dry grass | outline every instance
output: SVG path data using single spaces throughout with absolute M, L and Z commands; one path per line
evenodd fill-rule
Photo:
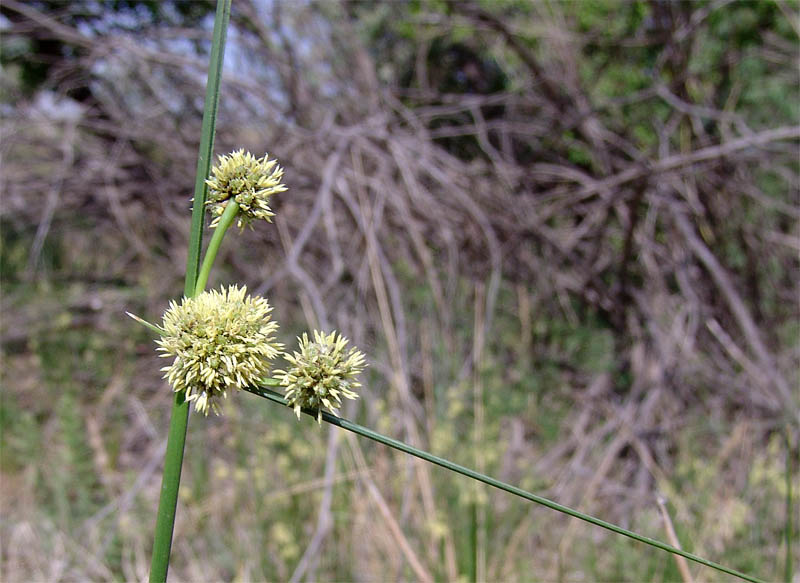
M 308 53 L 269 35 L 269 20 L 246 1 L 234 17 L 240 51 L 224 83 L 217 151 L 241 147 L 278 157 L 291 191 L 276 198 L 276 226 L 228 237 L 215 276 L 270 296 L 286 342 L 305 327 L 337 327 L 371 357 L 371 373 L 362 399 L 346 413 L 373 427 L 526 488 L 662 539 L 668 536 L 656 498 L 664 495 L 677 538 L 686 549 L 770 579 L 782 576 L 785 481 L 781 433 L 788 422 L 796 453 L 800 346 L 797 341 L 798 229 L 797 127 L 752 125 L 747 111 L 689 104 L 660 84 L 626 97 L 628 107 L 668 106 L 667 123 L 652 122 L 657 145 L 649 151 L 609 112 L 624 105 L 599 101 L 576 76 L 585 45 L 560 5 L 532 7 L 544 31 L 539 52 L 520 40 L 534 33 L 463 3 L 434 32 L 446 35 L 455 25 L 473 25 L 477 43 L 500 47 L 517 88 L 485 95 L 441 93 L 434 85 L 395 90 L 378 81 L 381 69 L 346 20 L 331 19 L 332 6 L 283 7 L 280 17 L 310 44 Z M 201 94 L 202 60 L 171 52 L 168 38 L 182 32 L 161 28 L 75 39 L 65 17 L 7 1 L 17 32 L 80 45 L 80 57 L 63 63 L 59 79 L 91 79 L 93 103 L 66 117 L 18 94 L 2 128 L 3 348 L 2 576 L 5 581 L 146 579 L 170 399 L 148 336 L 124 319 L 126 309 L 154 319 L 181 287 L 199 112 L 174 100 Z M 170 577 L 175 580 L 455 580 L 476 570 L 488 580 L 667 580 L 681 577 L 672 560 L 496 493 L 476 492 L 471 484 L 372 445 L 356 442 L 239 394 L 218 420 L 191 419 Z M 797 59 L 775 42 L 770 55 L 783 76 Z M 478 564 L 468 534 L 472 505 L 480 508 Z M 713 574 L 690 566 L 694 581 L 713 580 Z M 697 50 L 672 38 L 662 50 Z M 589 154 L 589 164 L 569 160 L 576 149 Z M 766 173 L 779 186 L 765 193 Z

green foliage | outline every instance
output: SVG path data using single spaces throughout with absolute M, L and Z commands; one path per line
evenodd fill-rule
M 58 430 L 56 443 L 52 443 L 54 458 L 60 461 L 55 467 L 55 488 L 50 492 L 59 507 L 59 513 L 66 521 L 68 516 L 81 520 L 88 517 L 104 501 L 101 497 L 102 489 L 93 464 L 93 456 L 86 437 L 87 433 L 84 421 L 84 414 L 80 411 L 77 399 L 68 392 L 58 399 Z
M 4 389 L 0 405 L 0 438 L 3 444 L 2 453 L 0 457 L 0 468 L 5 472 L 13 473 L 18 472 L 25 468 L 41 449 L 40 433 L 37 429 L 37 421 L 33 412 L 21 408 L 16 395 Z
M 651 11 L 648 3 L 640 1 L 610 0 L 587 0 L 577 5 L 574 14 L 578 30 L 598 39 L 598 43 L 626 36 L 638 29 L 644 19 L 648 17 Z

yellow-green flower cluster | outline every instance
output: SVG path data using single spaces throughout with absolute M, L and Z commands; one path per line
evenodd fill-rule
M 186 400 L 194 402 L 195 410 L 208 415 L 209 410 L 219 413 L 221 399 L 227 397 L 228 388 L 240 389 L 259 382 L 266 376 L 270 368 L 269 361 L 277 356 L 283 347 L 273 336 L 279 325 L 270 319 L 271 308 L 265 298 L 247 295 L 246 287 L 231 286 L 217 291 L 206 291 L 193 298 L 184 298 L 181 303 L 171 302 L 163 318 L 163 335 L 157 342 L 162 357 L 174 357 L 173 364 L 162 369 L 175 392 L 184 392 Z
M 241 229 L 255 219 L 263 219 L 269 222 L 274 214 L 269 205 L 269 198 L 274 194 L 286 191 L 286 187 L 281 182 L 283 170 L 274 159 L 269 161 L 267 153 L 260 159 L 241 149 L 226 156 L 219 156 L 218 163 L 212 170 L 212 177 L 205 181 L 208 186 L 208 197 L 207 204 L 213 217 L 211 226 L 216 227 L 230 199 L 234 201 L 240 206 L 237 224 Z
M 345 350 L 348 340 L 334 331 L 327 335 L 316 330 L 313 332 L 314 342 L 310 341 L 306 333 L 299 339 L 299 351 L 291 355 L 285 352 L 284 357 L 291 365 L 287 371 L 276 370 L 275 374 L 282 385 L 287 389 L 285 395 L 288 404 L 292 407 L 299 419 L 302 407 L 317 410 L 317 420 L 321 423 L 321 410 L 323 406 L 332 412 L 341 406 L 341 397 L 352 399 L 359 397 L 352 389 L 362 386 L 355 379 L 365 366 L 365 356 L 355 348 Z

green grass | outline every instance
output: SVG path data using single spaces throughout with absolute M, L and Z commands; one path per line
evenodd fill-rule
M 128 325 L 121 312 L 111 331 L 87 327 L 64 335 L 61 344 L 52 339 L 63 330 L 32 329 L 33 355 L 26 350 L 4 355 L 6 366 L 1 406 L 3 435 L 2 472 L 15 484 L 29 484 L 34 507 L 14 506 L 11 515 L 54 526 L 40 534 L 53 545 L 55 532 L 74 533 L 92 512 L 133 486 L 148 454 L 146 433 L 132 422 L 131 398 L 163 406 L 169 401 L 160 380 L 147 331 Z M 250 407 L 247 394 L 230 398 L 225 417 L 195 424 L 188 437 L 181 503 L 185 534 L 192 533 L 192 549 L 209 553 L 197 559 L 214 578 L 235 575 L 247 563 L 253 579 L 286 579 L 303 549 L 319 503 L 319 488 L 292 494 L 288 490 L 321 476 L 327 432 L 310 420 L 299 424 L 278 407 Z M 768 456 L 751 448 L 752 467 L 743 489 L 730 492 L 730 476 L 740 471 L 714 457 L 736 426 L 724 417 L 708 423 L 702 416 L 686 421 L 685 429 L 673 436 L 675 466 L 672 472 L 676 506 L 690 509 L 688 516 L 675 509 L 673 520 L 685 549 L 708 554 L 724 564 L 769 578 L 781 578 L 784 568 L 780 544 L 784 503 L 783 451 L 771 441 Z M 537 459 L 564 438 L 572 398 L 551 388 L 563 370 L 518 364 L 512 358 L 504 367 L 488 366 L 482 373 L 489 397 L 512 375 L 527 379 L 545 396 L 528 399 L 520 381 L 517 416 L 535 420 L 531 459 Z M 626 580 L 675 580 L 674 560 L 658 552 L 642 551 L 614 537 L 597 536 L 592 529 L 578 529 L 564 579 L 581 570 L 595 580 L 614 580 L 624 572 Z M 451 438 L 467 428 L 469 413 L 463 409 L 450 416 L 450 399 L 463 399 L 466 388 L 447 389 L 444 374 L 435 389 L 440 398 L 436 422 L 439 439 L 432 440 L 430 449 L 468 464 L 473 457 L 470 447 Z M 334 490 L 335 538 L 354 553 L 364 553 L 357 543 L 362 521 L 372 514 L 358 493 L 358 480 L 338 481 Z M 439 518 L 445 520 L 458 549 L 466 548 L 467 482 L 437 470 L 433 475 Z M 556 535 L 549 541 L 536 534 L 537 553 L 523 545 L 510 558 L 516 573 L 547 572 L 565 521 L 537 510 L 531 530 Z M 123 482 L 117 487 L 103 486 L 86 437 L 86 419 L 109 392 L 115 372 L 122 375 L 124 390 L 108 404 L 102 429 L 111 469 Z M 403 499 L 403 457 L 365 443 L 364 453 L 372 462 L 385 496 L 396 504 Z M 118 579 L 124 577 L 120 548 L 141 543 L 140 536 L 121 526 L 117 516 L 109 516 L 92 527 L 109 538 L 101 559 Z M 503 552 L 514 528 L 529 511 L 524 503 L 512 502 L 500 508 L 493 497 L 489 523 L 492 554 Z M 503 399 L 487 399 L 487 439 L 497 444 L 514 412 Z M 123 516 L 137 524 L 147 524 L 155 501 L 156 485 L 139 491 Z M 349 580 L 357 576 L 352 566 L 333 544 L 325 552 L 325 578 Z M 530 491 L 548 491 L 556 477 L 531 473 L 530 461 L 519 465 L 519 484 Z M 518 350 L 513 318 L 509 313 L 497 323 L 504 330 L 489 354 Z M 663 537 L 659 519 L 644 506 L 631 528 Z M 729 501 L 738 499 L 748 510 L 740 526 L 720 524 L 718 510 L 737 508 Z M 27 298 L 35 303 L 60 303 L 67 291 L 56 286 Z M 427 540 L 423 527 L 412 520 L 405 533 L 423 549 Z M 179 544 L 173 569 L 187 577 L 190 562 Z M 503 451 L 487 459 L 489 475 L 499 473 Z M 455 369 L 460 360 L 443 351 L 436 358 Z M 81 461 L 69 470 L 57 470 L 61 456 Z M 458 551 L 460 573 L 468 573 L 468 555 Z M 93 387 L 76 382 L 90 373 Z M 34 380 L 29 385 L 15 380 L 24 374 Z M 72 550 L 68 560 L 80 565 L 78 553 Z M 758 445 L 745 439 L 741 447 Z M 383 414 L 392 428 L 388 410 Z M 152 420 L 163 426 L 163 417 Z
M 12 520 L 26 519 L 40 525 L 41 549 L 31 545 L 27 552 L 53 553 L 91 573 L 78 548 L 58 550 L 57 537 L 80 531 L 105 504 L 116 500 L 134 486 L 155 444 L 139 421 L 133 401 L 143 403 L 155 426 L 163 426 L 169 396 L 162 383 L 149 331 L 129 324 L 123 310 L 142 301 L 145 289 L 107 284 L 91 289 L 117 317 L 86 316 L 81 305 L 87 286 L 55 278 L 55 283 L 16 282 L 4 295 L 4 311 L 15 305 L 14 325 L 24 328 L 29 336 L 4 352 L 3 395 L 0 405 L 3 437 L 2 468 L 17 497 L 26 496 L 32 504 L 11 504 Z M 320 502 L 320 485 L 294 492 L 293 488 L 315 481 L 322 473 L 327 432 L 310 420 L 299 423 L 277 407 L 251 407 L 246 394 L 230 398 L 225 417 L 195 424 L 189 434 L 181 500 L 184 533 L 191 533 L 192 556 L 179 543 L 174 568 L 188 578 L 195 558 L 212 577 L 227 578 L 244 573 L 255 579 L 287 579 L 304 548 Z M 777 437 L 762 447 L 744 431 L 740 447 L 723 459 L 716 458 L 742 422 L 719 415 L 700 415 L 684 420 L 683 429 L 666 438 L 673 448 L 669 497 L 676 529 L 685 548 L 765 578 L 779 578 L 785 573 L 783 538 L 785 499 L 784 452 Z M 537 475 L 530 464 L 568 436 L 574 402 L 570 394 L 559 389 L 574 372 L 559 366 L 561 353 L 580 363 L 578 355 L 599 354 L 597 362 L 579 368 L 578 374 L 590 374 L 608 365 L 603 323 L 588 317 L 575 326 L 546 321 L 544 314 L 533 314 L 535 339 L 526 356 L 519 342 L 520 325 L 510 289 L 503 289 L 493 338 L 481 376 L 486 392 L 487 473 L 498 476 L 503 468 L 503 448 L 511 419 L 526 419 L 532 448 L 514 469 L 521 488 L 542 493 L 555 486 L 557 475 Z M 564 576 L 569 581 L 579 572 L 589 573 L 592 579 L 675 580 L 674 560 L 663 553 L 642 550 L 614 537 L 599 536 L 590 529 L 577 529 Z M 457 371 L 463 361 L 434 333 L 436 435 L 430 436 L 430 450 L 470 466 L 475 446 L 456 437 L 469 434 L 471 386 L 451 382 L 448 371 Z M 355 478 L 342 478 L 334 487 L 334 541 L 323 553 L 324 578 L 349 580 L 390 558 L 389 550 L 370 557 L 357 570 L 345 557 L 365 553 L 359 542 L 366 521 L 376 520 Z M 131 558 L 124 549 L 140 546 L 146 558 L 147 538 L 129 524 L 147 524 L 156 500 L 156 474 L 123 511 L 108 514 L 89 528 L 102 551 L 99 559 L 114 577 L 125 578 Z M 439 470 L 432 473 L 438 517 L 456 543 L 457 569 L 464 576 L 470 572 L 468 517 L 470 483 Z M 524 544 L 511 555 L 512 573 L 551 572 L 555 550 L 566 523 L 558 517 L 537 510 L 527 527 L 535 533 L 536 553 Z M 490 557 L 503 553 L 530 509 L 523 503 L 490 497 L 489 523 Z M 387 500 L 400 505 L 406 488 L 403 456 L 366 443 L 362 446 Z M 87 432 L 88 417 L 96 416 L 102 402 L 101 439 L 115 483 L 105 483 Z M 639 504 L 631 528 L 663 539 L 660 521 L 647 502 Z M 391 433 L 397 430 L 389 407 L 383 406 L 380 418 L 371 421 L 360 407 L 357 419 Z M 413 520 L 404 528 L 418 550 L 428 548 L 427 524 Z M 462 315 L 454 332 L 463 344 L 470 338 L 470 301 L 464 287 Z M 393 402 L 376 375 L 370 379 L 380 404 Z M 25 267 L 21 261 L 3 264 L 14 274 Z M 68 258 L 70 253 L 53 237 L 54 250 Z M 336 474 L 343 476 L 352 470 L 343 458 Z M 431 567 L 443 577 L 447 574 L 441 562 Z M 596 466 L 600 447 L 586 462 Z M 423 285 L 416 292 L 422 300 L 429 292 Z M 24 306 L 39 306 L 37 313 Z

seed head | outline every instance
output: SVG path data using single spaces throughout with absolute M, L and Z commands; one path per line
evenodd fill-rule
M 237 224 L 241 229 L 255 219 L 263 219 L 269 222 L 274 215 L 268 203 L 270 197 L 274 194 L 286 191 L 286 187 L 280 182 L 284 170 L 278 165 L 276 160 L 269 160 L 267 153 L 260 159 L 241 149 L 226 156 L 222 155 L 218 157 L 218 164 L 212 168 L 212 176 L 205 182 L 208 186 L 208 197 L 207 204 L 213 217 L 211 226 L 216 227 L 229 201 L 234 200 L 240 208 Z
M 354 347 L 345 352 L 348 340 L 334 331 L 327 335 L 318 331 L 313 331 L 314 342 L 310 342 L 306 333 L 299 339 L 299 351 L 292 354 L 284 353 L 284 359 L 291 364 L 288 370 L 276 370 L 275 374 L 286 391 L 285 396 L 288 404 L 293 407 L 298 419 L 302 408 L 317 409 L 317 422 L 321 422 L 321 410 L 323 406 L 332 412 L 341 406 L 341 397 L 354 399 L 359 396 L 351 390 L 362 385 L 354 379 L 365 368 L 364 355 Z
M 246 288 L 233 285 L 225 289 L 206 291 L 193 298 L 184 298 L 180 303 L 172 302 L 164 315 L 162 328 L 166 331 L 157 342 L 161 357 L 174 357 L 173 364 L 161 369 L 175 392 L 184 392 L 187 401 L 194 401 L 195 410 L 208 415 L 209 409 L 219 415 L 221 398 L 226 398 L 228 388 L 240 389 L 261 381 L 269 371 L 269 361 L 278 355 L 284 346 L 273 339 L 279 324 L 270 320 L 271 308 L 265 298 L 246 295 Z

